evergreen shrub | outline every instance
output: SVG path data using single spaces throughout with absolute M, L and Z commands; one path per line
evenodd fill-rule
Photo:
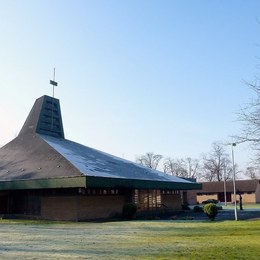
M 218 210 L 217 206 L 213 203 L 209 203 L 205 205 L 204 208 L 204 213 L 212 220 L 214 220 L 217 215 L 218 211 Z
M 126 203 L 123 207 L 123 217 L 129 220 L 134 219 L 137 211 L 137 205 L 134 203 Z

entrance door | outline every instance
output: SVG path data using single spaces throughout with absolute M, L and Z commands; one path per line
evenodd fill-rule
M 8 208 L 8 196 L 4 195 L 6 196 L 0 196 L 0 214 L 5 214 L 9 212 L 7 212 Z

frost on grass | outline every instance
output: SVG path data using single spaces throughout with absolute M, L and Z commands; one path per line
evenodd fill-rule
M 228 222 L 210 223 L 162 221 L 141 221 L 102 223 L 72 223 L 58 224 L 54 222 L 46 224 L 39 222 L 39 224 L 31 224 L 25 221 L 17 224 L 0 221 L 0 259 L 154 259 L 158 258 L 165 259 L 214 259 L 235 259 L 238 253 L 241 259 L 260 259 L 260 250 L 258 244 L 260 233 L 260 221 L 245 221 L 238 223 L 230 221 Z M 230 238 L 237 243 L 235 248 Z

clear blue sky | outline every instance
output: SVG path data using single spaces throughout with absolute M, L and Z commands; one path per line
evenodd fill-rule
M 73 1 L 59 0 L 25 1 L 0 0 L 0 81 L 1 91 L 0 114 L 0 144 L 4 145 L 18 134 L 36 98 L 46 94 L 52 96 L 52 89 L 49 83 L 56 66 L 56 79 L 59 83 L 55 95 L 61 102 L 66 138 L 103 151 L 134 161 L 137 156 L 150 151 L 174 158 L 186 157 L 199 158 L 201 154 L 210 151 L 212 142 L 229 140 L 229 136 L 239 132 L 236 113 L 242 105 L 250 101 L 254 94 L 245 86 L 243 80 L 253 81 L 258 72 L 257 66 L 260 53 L 260 1 L 244 0 L 217 1 L 149 0 L 139 1 L 131 0 L 77 0 Z M 238 163 L 249 159 L 249 150 L 237 147 L 236 155 Z

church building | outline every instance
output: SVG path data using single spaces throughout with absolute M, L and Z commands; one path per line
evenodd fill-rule
M 181 210 L 181 192 L 189 190 L 197 190 L 201 188 L 200 184 L 172 176 L 156 170 L 144 167 L 135 163 L 80 144 L 69 140 L 65 139 L 59 99 L 47 96 L 42 96 L 36 100 L 18 136 L 0 149 L 0 215 L 16 215 L 22 217 L 31 217 L 40 219 L 82 221 L 87 220 L 111 218 L 122 215 L 122 209 L 125 203 L 132 202 L 138 204 L 138 214 L 148 212 L 156 214 L 165 210 Z

